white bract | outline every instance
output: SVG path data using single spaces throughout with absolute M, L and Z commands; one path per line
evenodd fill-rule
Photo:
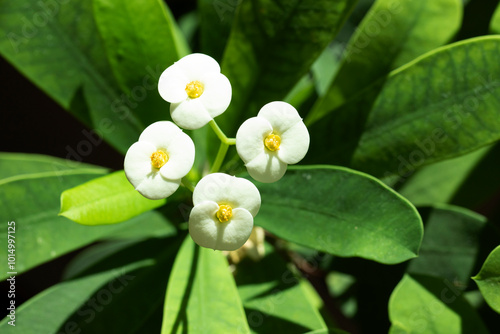
M 194 162 L 195 152 L 194 144 L 190 137 L 181 131 L 182 130 L 173 123 L 168 121 L 161 121 L 152 124 L 145 129 L 140 136 L 138 142 L 134 143 L 129 149 L 126 154 L 124 164 L 125 173 L 128 179 L 135 188 L 140 193 L 145 197 L 151 199 L 162 199 L 168 197 L 177 190 L 183 177 L 189 172 Z
M 261 202 L 260 193 L 253 183 L 245 179 L 236 177 L 221 173 L 215 173 L 205 176 L 196 186 L 193 193 L 193 202 L 194 206 L 189 217 L 189 232 L 193 240 L 200 246 L 217 250 L 225 250 L 230 251 L 238 249 L 247 241 L 251 234 L 253 226 L 253 219 L 260 209 Z
M 236 135 L 236 148 L 239 155 L 243 161 L 249 173 L 255 180 L 267 183 L 274 182 L 282 178 L 286 171 L 288 164 L 294 164 L 299 162 L 306 154 L 309 147 L 310 140 L 308 131 L 296 109 L 288 103 L 276 101 L 266 104 L 259 112 L 257 116 L 249 119 L 244 122 L 239 129 Z
M 216 60 L 207 55 L 201 54 L 191 54 L 184 57 L 166 69 L 161 75 L 159 80 L 158 89 L 160 94 L 163 99 L 171 103 L 170 110 L 171 116 L 175 123 L 183 128 L 191 130 L 201 128 L 215 117 L 221 114 L 226 110 L 230 103 L 232 94 L 230 82 L 224 75 L 220 73 L 220 67 Z

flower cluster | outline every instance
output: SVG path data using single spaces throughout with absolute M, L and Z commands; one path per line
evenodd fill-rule
M 249 180 L 217 172 L 230 144 L 234 144 L 251 177 L 260 182 L 275 182 L 282 178 L 289 164 L 296 164 L 306 155 L 309 145 L 309 133 L 296 109 L 288 103 L 278 101 L 265 104 L 256 116 L 245 121 L 238 130 L 235 139 L 227 139 L 213 119 L 222 114 L 230 104 L 232 93 L 230 81 L 221 73 L 220 65 L 212 58 L 203 54 L 191 54 L 174 63 L 163 72 L 159 80 L 158 88 L 160 96 L 170 104 L 170 115 L 175 124 L 169 121 L 159 121 L 148 126 L 140 136 L 138 141 L 130 147 L 125 157 L 124 168 L 127 178 L 139 193 L 152 200 L 166 198 L 175 192 L 193 167 L 195 156 L 194 142 L 180 128 L 191 130 L 199 129 L 209 123 L 222 140 L 221 149 L 216 159 L 214 172 L 203 177 L 193 190 L 193 208 L 189 217 L 189 234 L 199 246 L 220 250 L 232 251 L 241 248 L 252 234 L 254 218 L 260 209 L 261 197 L 257 187 Z M 262 243 L 262 238 L 257 238 L 251 243 L 258 242 Z

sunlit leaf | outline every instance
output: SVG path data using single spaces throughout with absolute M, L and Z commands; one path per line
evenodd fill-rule
M 378 0 L 373 5 L 360 24 L 348 44 L 344 53 L 344 59 L 334 81 L 323 98 L 317 102 L 307 120 L 311 122 L 320 118 L 352 98 L 372 83 L 385 76 L 392 70 L 435 48 L 443 45 L 450 41 L 459 29 L 462 16 L 462 5 L 460 0 L 424 0 L 416 1 Z
M 186 43 L 177 26 L 170 11 L 161 0 L 92 0 L 94 17 L 113 73 L 122 90 L 127 96 L 131 110 L 138 108 L 136 115 L 146 125 L 159 120 L 165 119 L 168 115 L 168 104 L 159 95 L 157 89 L 157 82 L 162 71 L 189 52 Z
M 492 147 L 485 147 L 465 155 L 442 161 L 423 167 L 414 173 L 402 186 L 397 188 L 399 193 L 408 199 L 416 206 L 429 205 L 436 203 L 446 203 L 450 202 L 466 181 L 468 176 L 488 153 Z
M 119 171 L 93 180 L 64 191 L 61 195 L 61 210 L 59 214 L 81 224 L 88 225 L 98 225 L 119 223 L 145 212 L 161 206 L 165 204 L 166 200 L 151 200 L 144 197 L 136 191 L 127 179 L 123 171 Z
M 484 263 L 479 273 L 473 278 L 477 284 L 481 292 L 485 299 L 492 309 L 499 313 L 500 313 L 500 246 L 493 250 Z
M 448 286 L 440 279 L 423 276 L 413 276 L 405 275 L 401 281 L 396 287 L 389 301 L 389 316 L 393 326 L 390 333 L 434 333 L 439 334 L 484 333 L 488 333 L 488 331 L 475 311 L 463 298 L 460 291 L 452 286 Z
M 500 34 L 500 4 L 495 11 L 491 20 L 490 27 L 491 32 L 498 34 Z
M 500 139 L 500 119 L 498 115 L 500 101 L 497 97 L 500 91 L 500 84 L 494 73 L 500 73 L 500 64 L 497 60 L 500 36 L 487 36 L 463 41 L 433 51 L 394 71 L 385 79 L 363 92 L 354 100 L 310 127 L 311 145 L 308 156 L 310 162 L 325 162 L 348 165 L 376 176 L 395 174 L 405 177 L 419 167 L 437 161 L 462 155 L 492 143 Z M 372 107 L 373 96 L 378 94 L 381 86 L 381 90 Z
M 104 237 L 131 236 L 140 236 L 169 234 L 173 232 L 173 227 L 163 216 L 155 212 L 149 212 L 118 225 L 88 227 L 75 223 L 64 217 L 58 215 L 60 204 L 60 193 L 67 189 L 108 173 L 106 169 L 89 165 L 70 167 L 65 160 L 44 156 L 24 154 L 5 154 L 1 153 L 0 158 L 0 213 L 2 221 L 15 221 L 16 258 L 15 271 L 19 274 L 38 265 L 93 242 Z M 14 172 L 18 164 L 23 164 L 22 174 L 15 176 Z M 0 265 L 7 269 L 7 257 L 0 257 Z M 0 231 L 0 237 L 7 241 L 7 228 Z M 5 277 L 5 270 L 0 276 Z
M 392 264 L 405 261 L 417 255 L 423 235 L 423 229 L 420 217 L 413 206 L 405 199 L 376 179 L 365 174 L 344 168 L 331 166 L 309 166 L 292 169 L 278 182 L 270 184 L 257 184 L 262 196 L 262 206 L 254 222 L 280 237 L 309 247 L 336 255 L 347 257 L 356 256 L 374 260 L 383 263 Z
M 176 258 L 169 281 L 165 300 L 164 315 L 162 329 L 162 333 L 249 333 L 249 329 L 240 299 L 238 295 L 234 281 L 225 258 L 221 252 L 200 247 L 193 242 L 191 238 L 187 236 Z
M 307 293 L 301 283 L 301 279 L 293 274 L 276 252 L 269 248 L 265 257 L 257 263 L 247 259 L 239 265 L 235 278 L 240 296 L 243 302 L 250 327 L 253 333 L 302 333 L 314 330 L 324 330 L 326 326 L 318 311 L 307 297 Z

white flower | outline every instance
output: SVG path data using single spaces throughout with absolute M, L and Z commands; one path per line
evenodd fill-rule
M 240 127 L 236 135 L 236 148 L 239 155 L 245 164 L 249 173 L 255 180 L 267 183 L 274 182 L 282 178 L 286 171 L 288 164 L 294 164 L 303 159 L 307 152 L 310 140 L 307 128 L 303 122 L 296 109 L 288 103 L 276 101 L 267 104 L 259 111 L 258 115 L 245 121 Z
M 221 114 L 226 110 L 230 103 L 232 94 L 230 82 L 224 75 L 220 73 L 220 67 L 216 60 L 207 55 L 197 53 L 188 55 L 184 57 L 166 69 L 160 77 L 158 87 L 159 92 L 162 98 L 171 103 L 170 110 L 171 116 L 175 123 L 183 128 L 191 130 L 201 128 L 215 117 Z
M 184 133 L 174 123 L 167 121 L 160 121 L 152 124 L 145 129 L 139 137 L 139 141 L 133 144 L 126 153 L 124 164 L 125 173 L 128 179 L 135 188 L 140 193 L 145 197 L 151 199 L 160 199 L 168 197 L 178 189 L 182 178 L 189 172 L 194 162 L 195 150 L 194 144 L 190 137 Z
M 214 249 L 231 251 L 239 248 L 249 239 L 253 226 L 253 219 L 259 210 L 261 202 L 260 193 L 253 183 L 245 179 L 236 177 L 221 173 L 214 173 L 206 176 L 198 183 L 193 192 L 193 201 L 194 207 L 189 216 L 189 232 L 193 240 L 200 246 Z

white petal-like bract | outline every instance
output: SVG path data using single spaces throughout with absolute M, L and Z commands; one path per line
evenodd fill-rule
M 246 179 L 233 176 L 223 173 L 214 173 L 206 176 L 199 181 L 194 190 L 193 195 L 193 204 L 196 205 L 204 201 L 213 201 L 222 204 L 230 204 L 233 208 L 238 207 L 242 207 L 246 209 L 254 216 L 256 216 L 260 208 L 261 200 L 260 194 L 258 190 L 252 182 Z
M 288 164 L 293 164 L 297 163 L 304 158 L 308 150 L 310 142 L 309 134 L 307 129 L 296 109 L 288 103 L 277 101 L 266 104 L 259 112 L 258 115 L 245 121 L 240 127 L 236 135 L 236 148 L 239 155 L 243 161 L 251 177 L 260 182 L 269 183 L 277 181 L 282 178 L 286 171 Z
M 280 150 L 277 151 L 279 159 L 284 162 L 288 164 L 295 164 L 302 160 L 306 154 L 308 150 L 310 142 L 309 134 L 307 128 L 304 123 L 300 121 L 286 130 L 285 132 L 281 134 L 281 141 Z
M 206 54 L 195 53 L 184 57 L 169 67 L 161 74 L 158 85 L 159 94 L 165 100 L 171 103 L 170 109 L 171 117 L 177 125 L 183 128 L 192 130 L 200 128 L 205 125 L 215 117 L 223 113 L 230 104 L 232 93 L 230 82 L 224 75 L 220 73 L 220 67 L 216 60 Z
M 270 183 L 275 182 L 283 177 L 286 172 L 287 168 L 287 164 L 280 160 L 278 156 L 275 152 L 265 152 L 245 164 L 247 170 L 251 177 L 260 182 L 266 183 Z
M 298 122 L 302 122 L 302 119 L 295 108 L 288 103 L 280 101 L 275 101 L 267 104 L 262 107 L 257 116 L 257 117 L 261 117 L 269 121 L 274 131 L 280 135 Z
M 194 207 L 190 214 L 189 221 L 189 232 L 194 241 L 201 246 L 218 250 L 226 250 L 230 251 L 240 248 L 248 239 L 252 231 L 253 225 L 253 219 L 259 210 L 261 202 L 260 194 L 257 188 L 248 180 L 221 173 L 214 173 L 206 176 L 198 183 L 193 192 L 193 201 Z M 226 220 L 219 219 L 217 214 L 221 207 L 230 207 L 231 213 Z
M 183 177 L 190 171 L 194 162 L 195 152 L 194 144 L 190 137 L 184 133 L 174 124 L 168 121 L 160 121 L 152 124 L 145 129 L 139 138 L 139 141 L 133 144 L 126 153 L 124 164 L 125 173 L 128 179 L 135 188 L 138 191 L 145 197 L 153 200 L 166 198 L 177 190 Z M 165 157 L 161 166 L 155 167 L 153 164 L 153 156 L 156 152 L 160 152 Z
M 217 250 L 224 250 L 229 251 L 238 249 L 247 241 L 251 234 L 253 226 L 253 217 L 246 209 L 240 208 L 233 210 L 233 215 L 229 222 L 225 223 L 221 223 L 216 216 L 218 206 L 215 202 L 207 201 L 195 206 L 191 212 L 189 223 L 189 232 L 193 240 L 200 246 Z
M 273 128 L 269 122 L 265 118 L 259 117 L 253 117 L 246 120 L 239 128 L 236 135 L 236 145 L 239 156 L 245 162 L 251 161 L 256 157 L 265 152 L 264 139 L 273 132 Z

